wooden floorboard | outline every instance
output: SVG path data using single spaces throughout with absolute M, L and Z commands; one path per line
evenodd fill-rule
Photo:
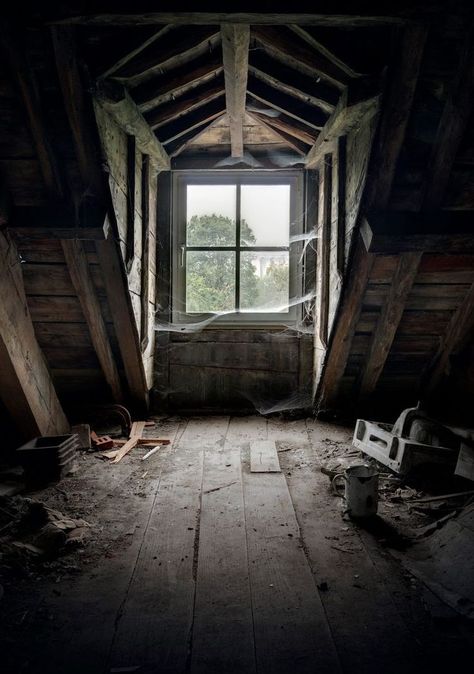
M 139 555 L 131 584 L 117 621 L 117 628 L 111 652 L 110 669 L 138 666 L 141 674 L 163 673 L 178 674 L 186 672 L 189 660 L 193 621 L 197 557 L 199 541 L 199 532 L 203 462 L 203 452 L 195 448 L 188 450 L 175 448 L 163 470 L 160 486 L 150 514 L 145 540 Z M 189 441 L 189 423 L 180 439 L 185 446 Z
M 285 467 L 290 491 L 301 530 L 301 534 L 316 583 L 327 587 L 321 596 L 344 671 L 357 671 L 374 674 L 380 672 L 380 662 L 387 674 L 423 672 L 416 642 L 400 615 L 384 585 L 384 580 L 370 558 L 354 526 L 341 519 L 341 501 L 330 493 L 328 477 L 320 472 L 318 458 L 321 454 L 322 443 L 328 438 L 350 443 L 350 436 L 342 429 L 339 434 L 340 440 L 332 427 L 316 422 L 308 421 L 311 444 L 286 453 L 280 458 Z
M 276 449 L 275 442 L 272 440 L 258 440 L 250 443 L 250 460 L 251 472 L 281 472 L 280 466 Z
M 285 478 L 282 473 L 251 473 L 247 461 L 243 467 L 243 481 L 246 523 L 257 667 L 259 673 L 285 674 L 290 671 L 298 674 L 320 672 L 335 673 L 340 671 L 339 662 L 322 604 L 301 544 L 298 526 Z
M 192 660 L 191 673 L 225 672 L 229 674 L 251 674 L 256 671 L 255 662 L 253 631 L 241 473 L 240 449 L 231 437 L 226 441 L 224 451 L 205 451 L 201 518 L 194 627 L 192 642 Z M 232 420 L 231 427 L 238 425 L 238 421 Z

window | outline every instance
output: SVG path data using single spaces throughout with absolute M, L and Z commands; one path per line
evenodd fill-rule
M 228 174 L 176 174 L 174 185 L 174 204 L 175 230 L 174 234 L 173 321 L 196 321 L 197 316 L 219 314 L 219 323 L 283 323 L 296 319 L 297 310 L 291 299 L 301 294 L 301 281 L 298 287 L 298 255 L 301 249 L 300 243 L 291 243 L 301 231 L 302 220 L 301 205 L 302 198 L 299 174 L 294 172 L 274 175 L 267 173 L 235 173 Z

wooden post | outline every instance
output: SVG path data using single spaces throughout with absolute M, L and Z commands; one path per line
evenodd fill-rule
M 229 117 L 231 140 L 231 157 L 243 157 L 243 124 L 245 108 L 248 73 L 248 57 L 250 34 L 250 26 L 230 24 L 223 24 L 221 28 L 227 112 Z
M 55 435 L 68 433 L 69 425 L 58 398 L 44 358 L 35 336 L 33 325 L 27 304 L 19 258 L 14 243 L 8 234 L 0 231 L 0 394 L 7 409 L 17 425 L 20 432 L 28 439 L 37 435 Z
M 106 380 L 111 390 L 114 400 L 121 401 L 123 398 L 120 380 L 100 306 L 89 270 L 87 259 L 81 242 L 76 240 L 65 240 L 61 243 L 71 279 L 80 302 L 89 330 L 92 342 Z

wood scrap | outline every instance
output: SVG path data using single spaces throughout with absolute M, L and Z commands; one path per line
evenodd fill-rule
M 163 445 L 167 445 L 171 442 L 169 439 L 157 438 L 153 438 L 141 437 L 137 440 L 139 445 L 156 445 L 158 444 Z M 115 439 L 114 442 L 115 445 L 121 446 L 127 443 L 128 440 L 119 439 Z
M 454 498 L 465 496 L 469 496 L 474 495 L 474 490 L 467 491 L 434 496 L 430 497 L 426 497 L 421 499 L 414 499 L 410 502 L 415 503 L 428 503 L 434 501 L 441 501 L 449 499 Z
M 123 457 L 135 447 L 138 443 L 143 433 L 145 426 L 146 421 L 140 421 L 138 422 L 133 422 L 131 430 L 130 438 L 122 447 L 118 452 L 116 456 L 112 461 L 112 463 L 117 463 L 121 461 Z

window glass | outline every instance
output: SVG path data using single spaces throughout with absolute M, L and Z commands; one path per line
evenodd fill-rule
M 276 185 L 241 185 L 241 217 L 242 221 L 241 232 L 241 246 L 289 246 L 290 206 L 290 185 Z
M 236 185 L 187 185 L 186 224 L 186 241 L 188 246 L 235 246 L 236 242 Z
M 243 312 L 269 312 L 288 313 L 289 283 L 289 253 L 284 251 L 251 252 L 243 251 L 240 258 L 240 307 Z
M 219 251 L 187 251 L 186 258 L 186 313 L 205 313 L 227 311 L 232 311 L 235 307 L 235 252 Z

